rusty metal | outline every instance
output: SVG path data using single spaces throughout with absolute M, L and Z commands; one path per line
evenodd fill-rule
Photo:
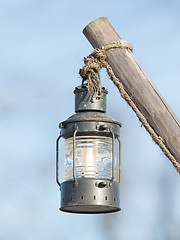
M 87 86 L 80 86 L 74 90 L 76 104 L 75 109 L 76 113 L 58 125 L 61 130 L 61 133 L 56 142 L 56 179 L 61 191 L 61 205 L 60 210 L 69 212 L 82 213 L 103 213 L 119 211 L 120 210 L 119 203 L 120 192 L 119 191 L 119 186 L 121 170 L 121 150 L 120 139 L 119 141 L 121 123 L 117 121 L 105 114 L 106 110 L 106 99 L 107 91 L 106 89 L 102 89 L 98 96 L 92 96 L 88 91 Z M 112 175 L 111 179 L 101 178 L 76 178 L 76 136 L 103 136 L 112 138 Z M 58 163 L 59 141 L 61 137 L 65 139 L 72 137 L 73 139 L 73 164 L 72 168 L 73 174 L 72 179 L 60 183 L 59 178 L 59 161 Z M 117 139 L 119 143 L 119 179 L 115 180 L 115 140 Z
M 122 124 L 120 122 L 116 121 L 115 120 L 104 113 L 96 112 L 80 112 L 82 113 L 78 113 L 73 115 L 66 120 L 60 123 L 60 124 L 62 127 L 66 125 L 67 123 L 78 122 L 91 122 L 89 121 L 98 122 L 106 122 L 116 124 L 120 126 L 121 128 Z
M 75 88 L 74 95 L 75 93 L 75 112 L 90 111 L 95 111 L 97 110 L 101 112 L 106 112 L 106 96 L 108 92 L 104 87 L 103 89 L 102 87 L 101 92 L 89 94 L 88 87 L 86 84 Z

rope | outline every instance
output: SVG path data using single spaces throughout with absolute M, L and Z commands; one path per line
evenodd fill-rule
M 154 129 L 152 128 L 143 114 L 138 108 L 124 88 L 123 84 L 120 81 L 115 75 L 112 69 L 108 63 L 107 60 L 107 55 L 106 51 L 110 49 L 117 48 L 126 49 L 132 51 L 133 51 L 133 49 L 131 45 L 127 42 L 123 40 L 121 40 L 117 42 L 113 42 L 110 44 L 106 45 L 101 48 L 95 49 L 91 55 L 90 55 L 86 58 L 84 58 L 84 63 L 85 63 L 84 67 L 78 71 L 82 78 L 82 85 L 86 80 L 88 83 L 88 89 L 91 94 L 94 92 L 97 94 L 99 94 L 101 90 L 101 83 L 100 79 L 99 72 L 102 67 L 106 68 L 108 74 L 110 78 L 115 85 L 118 89 L 123 99 L 125 99 L 128 104 L 129 104 L 136 114 L 138 118 L 150 135 L 156 144 L 160 147 L 163 152 L 169 159 L 172 163 L 178 172 L 179 174 L 180 172 L 180 165 L 173 155 L 171 153 L 165 144 L 162 138 L 163 137 L 158 136 Z

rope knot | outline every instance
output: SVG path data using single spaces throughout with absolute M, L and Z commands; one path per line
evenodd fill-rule
M 84 64 L 85 64 L 83 68 L 79 70 L 79 73 L 82 78 L 82 86 L 87 79 L 88 85 L 88 89 L 91 94 L 93 94 L 93 92 L 98 93 L 101 91 L 101 85 L 100 76 L 99 72 L 102 67 L 102 63 L 97 59 L 99 58 L 94 57 L 92 53 L 91 55 L 86 58 L 84 58 Z
M 84 64 L 85 64 L 83 68 L 79 70 L 79 73 L 82 78 L 82 83 L 83 85 L 86 80 L 88 81 L 88 88 L 89 92 L 93 93 L 94 92 L 100 92 L 101 90 L 101 84 L 99 72 L 103 66 L 104 67 L 107 68 L 107 66 L 109 66 L 107 62 L 107 50 L 113 49 L 114 48 L 118 48 L 125 49 L 133 51 L 133 49 L 131 45 L 127 42 L 121 39 L 122 40 L 116 41 L 118 42 L 113 42 L 104 46 L 101 48 L 94 49 L 93 53 L 88 56 L 89 57 L 84 58 Z
M 95 49 L 93 53 L 92 54 L 93 57 L 97 59 L 98 59 L 98 60 L 101 64 L 102 66 L 105 61 L 106 61 L 107 57 L 106 51 L 102 49 Z

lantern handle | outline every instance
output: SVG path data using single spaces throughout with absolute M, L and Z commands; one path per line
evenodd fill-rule
M 119 145 L 119 183 L 121 183 L 121 142 L 119 137 L 117 138 Z
M 75 130 L 73 134 L 73 178 L 75 183 L 77 183 L 77 179 L 75 173 L 75 155 L 76 151 L 75 150 L 76 136 L 78 130 L 77 129 L 76 127 Z
M 61 184 L 59 180 L 59 140 L 60 140 L 62 136 L 61 137 L 61 132 L 60 135 L 57 139 L 56 142 L 56 180 L 57 184 L 61 187 Z
M 113 182 L 115 177 L 114 178 L 115 174 L 115 136 L 111 129 L 110 130 L 110 131 L 112 135 L 112 175 L 111 182 Z

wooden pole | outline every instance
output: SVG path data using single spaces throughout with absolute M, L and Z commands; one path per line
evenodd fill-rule
M 175 114 L 162 96 L 145 73 L 131 52 L 127 50 L 118 48 L 114 48 L 107 51 L 107 60 L 109 64 L 114 72 L 116 76 L 123 84 L 125 89 L 130 96 L 132 100 L 136 105 L 145 117 L 152 128 L 153 128 L 157 135 L 161 137 L 167 148 L 177 161 L 177 164 L 180 164 L 180 122 L 178 118 Z M 121 39 L 107 18 L 99 18 L 87 25 L 83 31 L 84 34 L 94 48 L 100 48 L 105 45 Z

